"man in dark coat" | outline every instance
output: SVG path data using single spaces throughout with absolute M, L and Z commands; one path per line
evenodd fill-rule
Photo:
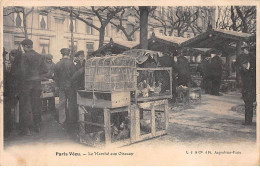
M 45 56 L 45 60 L 44 60 L 48 71 L 47 76 L 47 77 L 49 80 L 53 80 L 54 78 L 54 71 L 55 63 L 53 63 L 52 58 L 53 60 L 53 56 L 50 54 L 46 54 Z M 53 97 L 49 97 L 51 98 L 43 98 L 42 101 L 42 105 L 43 111 L 51 110 L 51 111 L 55 110 L 55 98 Z
M 46 79 L 47 68 L 44 62 L 44 57 L 33 50 L 33 43 L 30 39 L 25 39 L 21 43 L 25 53 L 22 55 L 21 62 L 21 75 L 23 78 L 21 86 L 20 103 L 20 122 L 22 129 L 22 133 L 26 135 L 30 135 L 30 130 L 33 126 L 38 133 L 40 131 L 41 113 L 41 81 Z
M 256 62 L 255 47 L 254 50 L 253 48 L 251 53 L 249 53 L 249 49 L 247 45 L 245 43 L 242 47 L 243 52 L 239 57 L 239 67 L 242 83 L 242 97 L 244 101 L 245 105 L 245 122 L 242 124 L 247 125 L 248 125 L 252 124 L 253 114 L 253 104 L 256 100 Z
M 222 52 L 220 51 L 216 51 L 212 53 L 215 55 L 211 60 L 211 65 L 210 63 L 211 69 L 211 75 L 212 85 L 211 94 L 214 95 L 218 96 L 220 95 L 219 92 L 220 87 L 221 83 L 222 71 L 223 62 L 221 58 L 220 58 L 222 54 Z
M 86 62 L 85 59 L 84 51 L 80 50 L 82 51 L 78 51 L 74 56 L 74 60 L 77 60 L 76 67 L 77 72 L 76 73 L 74 77 L 73 78 L 73 85 L 76 90 L 80 90 L 84 89 L 85 81 L 84 81 L 85 63 Z
M 211 68 L 211 58 L 209 53 L 206 53 L 205 56 L 206 57 L 202 60 L 201 65 L 200 64 L 202 70 L 203 84 L 205 91 L 206 94 L 210 94 L 211 92 L 212 87 L 211 74 L 212 69 Z
M 72 113 L 68 111 L 71 103 L 71 92 L 72 88 L 71 83 L 72 77 L 76 70 L 76 68 L 73 62 L 69 57 L 70 53 L 70 49 L 66 48 L 62 48 L 60 51 L 62 55 L 62 59 L 55 65 L 54 73 L 54 77 L 56 84 L 59 89 L 59 111 L 58 122 L 62 124 L 66 122 L 66 123 L 70 123 L 74 117 L 70 114 Z
M 190 70 L 189 63 L 188 59 L 184 57 L 185 52 L 184 54 L 182 51 L 180 55 L 177 59 L 177 70 L 178 76 L 177 74 L 178 80 L 177 78 L 178 86 L 182 85 L 185 86 L 189 86 L 189 84 L 191 80 Z
M 20 92 L 19 89 L 21 80 L 19 75 L 20 69 L 19 70 L 20 65 L 19 64 L 21 59 L 22 53 L 21 51 L 15 49 L 10 51 L 9 56 L 10 65 L 8 69 L 6 68 L 6 64 L 4 64 L 4 126 L 5 131 L 4 135 L 7 136 L 10 134 L 14 121 L 14 119 L 12 119 L 11 112 L 12 109 L 15 109 L 15 106 L 17 106 L 18 100 L 18 96 Z M 6 54 L 6 53 L 7 52 L 3 53 Z

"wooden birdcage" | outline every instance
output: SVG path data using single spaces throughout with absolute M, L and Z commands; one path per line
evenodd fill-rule
M 89 59 L 86 63 L 85 70 L 85 90 L 98 91 L 131 91 L 135 89 L 135 81 L 136 63 L 134 58 L 124 55 L 111 55 L 113 56 L 97 57 Z

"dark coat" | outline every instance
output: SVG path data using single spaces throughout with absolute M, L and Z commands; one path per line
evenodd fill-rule
M 179 85 L 185 84 L 189 82 L 190 82 L 191 78 L 190 73 L 189 61 L 183 56 L 179 56 L 181 57 L 178 57 L 177 64 L 178 82 Z
M 22 71 L 24 78 L 24 80 L 29 81 L 40 81 L 46 79 L 46 78 L 48 71 L 44 61 L 44 56 L 41 55 L 33 50 L 31 50 L 22 55 L 21 61 Z
M 53 79 L 54 77 L 54 73 L 55 63 L 51 62 L 52 63 L 48 63 L 46 60 L 45 63 L 48 71 L 47 76 L 48 79 Z
M 220 57 L 218 56 L 216 56 L 212 58 L 211 61 L 211 65 L 210 63 L 211 68 L 211 72 L 210 70 L 212 76 L 222 76 L 222 67 L 223 63 Z
M 85 87 L 85 67 L 82 67 L 74 73 L 72 77 L 72 85 L 73 89 L 78 90 L 83 90 Z
M 242 96 L 244 101 L 247 102 L 254 102 L 256 99 L 256 58 L 253 56 L 242 54 L 241 56 L 240 54 L 241 62 L 239 63 L 240 67 L 239 66 L 241 76 L 242 84 Z M 250 67 L 249 70 L 245 70 L 242 66 L 242 62 L 244 62 L 247 61 L 250 63 Z
M 76 67 L 71 59 L 67 58 L 63 58 L 55 65 L 54 72 L 54 79 L 56 83 L 57 87 L 65 89 L 67 89 L 71 87 L 71 82 L 73 74 L 76 72 Z

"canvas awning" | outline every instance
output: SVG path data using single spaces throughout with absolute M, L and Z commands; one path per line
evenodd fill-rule
M 244 41 L 245 42 L 255 41 L 255 35 L 251 34 L 228 30 L 218 29 L 211 29 L 207 31 L 203 33 L 202 33 L 197 36 L 186 41 L 182 43 L 181 44 L 182 47 L 204 48 L 213 48 L 224 51 L 226 50 L 230 50 L 230 48 L 236 48 L 236 46 L 232 45 L 234 46 L 230 45 L 233 43 L 240 42 L 240 43 Z
M 107 52 L 105 51 L 109 51 L 113 54 L 119 54 L 130 49 L 138 44 L 138 42 L 132 41 L 115 41 L 111 38 L 109 43 L 103 46 L 97 50 L 93 52 L 92 53 L 93 56 L 95 56 L 103 55 Z
M 148 50 L 163 52 L 169 51 L 173 53 L 175 53 L 177 48 L 180 47 L 181 44 L 189 39 L 189 38 L 178 37 L 170 36 L 155 36 L 155 34 L 152 34 L 151 38 L 148 39 Z M 138 49 L 140 48 L 140 44 L 136 45 L 138 46 L 133 47 L 134 49 Z

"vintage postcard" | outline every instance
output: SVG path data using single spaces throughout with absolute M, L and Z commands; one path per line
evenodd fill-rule
M 0 165 L 9 166 L 159 166 L 260 166 L 259 125 L 259 78 L 259 58 L 259 33 L 260 1 L 254 0 L 227 1 L 199 0 L 170 1 L 164 0 L 151 1 L 143 0 L 132 1 L 126 0 L 77 0 L 73 1 L 63 0 L 1 0 L 0 5 L 1 57 L 0 144 Z

